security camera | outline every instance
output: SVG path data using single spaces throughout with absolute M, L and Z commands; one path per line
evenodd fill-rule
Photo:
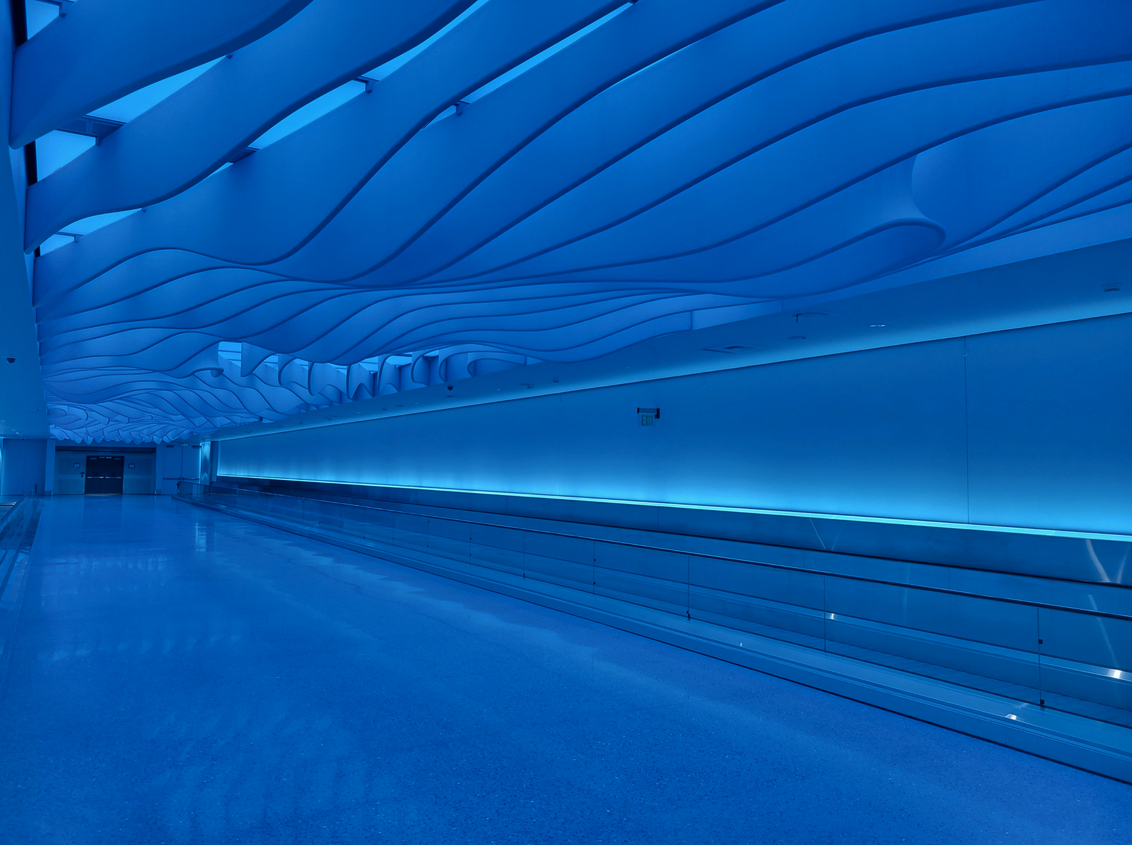
M 16 359 L 13 357 L 8 357 L 6 361 L 10 364 L 14 364 Z
M 450 391 L 454 390 L 454 386 L 452 385 L 448 385 L 447 388 Z

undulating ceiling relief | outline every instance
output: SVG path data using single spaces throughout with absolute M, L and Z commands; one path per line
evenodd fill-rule
M 166 440 L 543 361 L 581 361 L 657 335 L 754 316 L 797 296 L 819 297 L 936 261 L 955 273 L 1132 236 L 1132 5 L 1124 0 L 761 0 L 554 0 L 340 0 L 155 3 L 150 0 L 78 0 L 37 30 L 16 53 L 12 143 L 40 140 L 40 179 L 27 190 L 26 249 L 35 250 L 34 295 L 53 435 L 63 439 Z

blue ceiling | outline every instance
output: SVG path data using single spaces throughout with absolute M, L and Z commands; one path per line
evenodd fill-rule
M 497 0 L 202 0 L 186 5 L 137 0 L 81 0 L 61 6 L 27 0 L 31 38 L 16 50 L 10 143 L 36 142 L 41 178 L 27 190 L 25 249 L 36 250 L 33 292 L 52 436 L 77 440 L 171 440 L 544 361 L 587 360 L 656 336 L 747 317 L 781 300 L 845 296 L 878 280 L 956 274 L 1132 237 L 1132 4 L 1122 0 L 782 0 L 640 0 L 636 2 Z

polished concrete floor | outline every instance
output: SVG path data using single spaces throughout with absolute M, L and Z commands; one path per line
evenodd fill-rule
M 48 503 L 35 544 L 21 615 L 0 699 L 0 841 L 8 845 L 63 843 L 664 843 L 1127 843 L 1132 841 L 1132 787 L 546 609 L 164 498 L 60 498 Z

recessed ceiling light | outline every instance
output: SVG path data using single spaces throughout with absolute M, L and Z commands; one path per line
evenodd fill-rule
M 1109 293 L 1115 292 L 1119 292 L 1122 288 L 1118 285 L 1112 285 L 1104 287 L 1104 292 Z
M 880 328 L 887 327 L 887 324 L 883 323 L 875 323 L 870 325 L 871 328 Z
M 799 341 L 806 340 L 806 336 L 795 335 L 797 336 L 790 336 L 787 340 L 795 341 Z

